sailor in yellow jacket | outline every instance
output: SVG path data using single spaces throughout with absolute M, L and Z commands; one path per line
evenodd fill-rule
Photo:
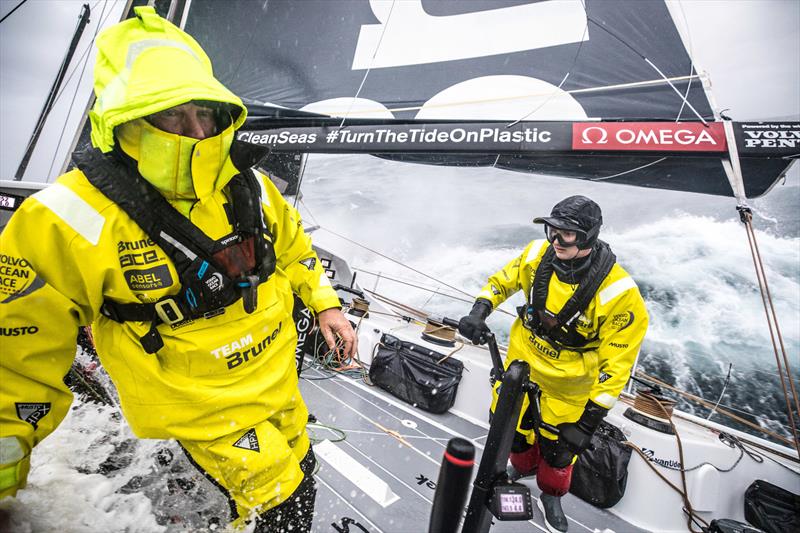
M 523 291 L 527 298 L 511 328 L 506 367 L 514 360 L 525 360 L 530 366 L 531 379 L 541 387 L 540 420 L 560 429 L 558 436 L 536 426 L 525 398 L 510 459 L 518 475 L 537 474 L 537 482 L 543 493 L 539 503 L 550 531 L 567 532 L 567 522 L 560 505 L 560 497 L 569 490 L 573 463 L 579 454 L 588 448 L 592 435 L 625 386 L 647 329 L 648 315 L 637 285 L 619 264 L 607 244 L 597 239 L 602 220 L 600 206 L 584 196 L 571 196 L 555 205 L 550 217 L 535 218 L 534 222 L 544 224 L 547 240 L 532 241 L 520 255 L 491 277 L 478 295 L 472 311 L 459 322 L 460 333 L 477 344 L 485 341 L 484 335 L 488 330 L 485 320 L 491 311 L 517 291 Z
M 311 476 L 314 460 L 305 428 L 309 414 L 299 391 L 294 359 L 297 337 L 292 319 L 293 291 L 315 312 L 329 346 L 341 341 L 345 357 L 354 354 L 357 339 L 302 227 L 300 217 L 266 177 L 248 169 L 265 155 L 260 149 L 234 140 L 234 131 L 243 124 L 247 112 L 240 99 L 214 78 L 208 57 L 193 38 L 157 15 L 151 7 L 138 7 L 135 17 L 106 30 L 97 39 L 98 56 L 95 72 L 96 103 L 91 113 L 93 148 L 76 158 L 79 166 L 22 204 L 0 236 L 0 351 L 0 498 L 24 488 L 32 449 L 57 427 L 71 406 L 72 394 L 62 381 L 74 360 L 78 327 L 91 324 L 100 360 L 117 387 L 124 415 L 138 438 L 177 439 L 194 463 L 229 497 L 232 520 L 241 525 L 254 512 L 259 531 L 310 529 L 315 490 Z M 198 237 L 191 244 L 176 238 L 178 225 Z M 212 244 L 209 258 L 192 252 L 201 240 Z M 146 230 L 134 220 L 127 204 L 144 212 Z M 95 186 L 116 181 L 113 188 Z

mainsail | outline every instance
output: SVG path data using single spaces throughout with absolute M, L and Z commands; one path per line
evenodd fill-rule
M 193 0 L 184 26 L 207 49 L 221 80 L 251 103 L 252 118 L 241 133 L 243 139 L 271 146 L 275 152 L 370 153 L 401 160 L 435 164 L 492 166 L 525 172 L 720 195 L 734 195 L 721 161 L 730 148 L 705 90 L 703 77 L 696 70 L 663 0 L 632 2 L 609 0 L 517 1 L 306 1 L 272 0 L 268 2 L 233 1 L 226 4 L 224 23 L 229 31 L 220 31 L 219 4 L 209 0 Z M 800 149 L 800 125 L 793 123 L 733 123 L 746 197 L 760 197 L 783 175 Z

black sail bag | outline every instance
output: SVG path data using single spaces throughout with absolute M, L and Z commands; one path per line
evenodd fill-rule
M 426 411 L 438 414 L 446 412 L 453 405 L 463 370 L 463 362 L 450 358 L 443 360 L 444 355 L 421 346 L 384 334 L 370 366 L 369 377 L 373 384 L 378 386 L 404 401 Z

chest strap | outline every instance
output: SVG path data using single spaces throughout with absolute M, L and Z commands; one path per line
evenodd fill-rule
M 235 232 L 217 241 L 212 239 L 171 206 L 167 200 L 131 166 L 125 164 L 112 155 L 105 155 L 95 148 L 74 154 L 74 161 L 92 184 L 130 216 L 133 220 L 164 252 L 175 265 L 181 285 L 178 294 L 165 296 L 155 303 L 121 303 L 106 298 L 101 308 L 102 315 L 118 322 L 134 321 L 151 323 L 150 330 L 140 340 L 146 352 L 154 353 L 164 346 L 156 327 L 159 323 L 175 324 L 188 319 L 207 318 L 223 313 L 225 308 L 242 298 L 244 309 L 250 314 L 257 307 L 257 287 L 274 273 L 276 261 L 273 242 L 261 209 L 260 187 L 251 169 L 233 177 L 228 187 L 232 209 L 228 215 Z
M 598 240 L 592 252 L 594 256 L 591 265 L 581 278 L 577 289 L 557 314 L 548 310 L 546 306 L 550 280 L 554 274 L 555 249 L 549 244 L 536 270 L 526 306 L 518 308 L 524 326 L 557 349 L 569 349 L 575 351 L 587 351 L 584 347 L 597 338 L 586 338 L 577 331 L 577 319 L 588 306 L 616 262 L 616 258 L 607 243 Z

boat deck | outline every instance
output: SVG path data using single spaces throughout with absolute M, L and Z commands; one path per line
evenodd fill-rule
M 476 473 L 488 430 L 450 413 L 436 415 L 422 411 L 360 381 L 307 368 L 302 375 L 301 390 L 311 412 L 321 425 L 332 426 L 342 431 L 346 438 L 335 442 L 342 435 L 312 424 L 310 430 L 320 467 L 317 474 L 318 488 L 313 530 L 321 532 L 426 532 L 442 456 L 448 440 L 457 436 L 472 441 L 476 448 Z M 594 531 L 635 532 L 644 530 L 631 525 L 608 511 L 596 508 L 567 493 L 563 500 L 564 510 L 569 517 L 569 532 Z M 533 477 L 522 481 L 532 489 L 534 520 L 526 522 L 495 522 L 490 531 L 546 531 L 541 514 L 536 505 L 540 492 Z

